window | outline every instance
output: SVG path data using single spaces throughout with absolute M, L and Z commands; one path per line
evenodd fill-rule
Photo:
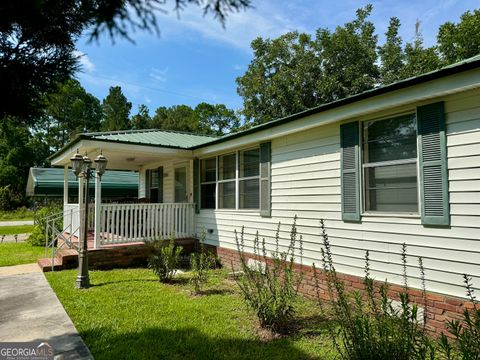
M 363 147 L 364 195 L 364 210 L 369 211 L 418 213 L 417 150 L 417 133 L 416 118 L 414 114 L 383 120 L 371 121 L 363 123 Z
M 175 202 L 178 203 L 186 202 L 188 201 L 187 192 L 187 171 L 186 167 L 182 166 L 184 167 L 176 167 L 174 170 L 175 193 Z
M 162 203 L 163 201 L 163 167 L 159 167 L 158 169 L 147 170 L 147 188 L 148 186 L 147 196 L 151 202 L 155 202 Z
M 201 196 L 200 203 L 202 209 L 215 209 L 216 205 L 215 203 L 216 199 L 216 157 L 207 159 L 201 160 Z
M 220 209 L 259 209 L 260 201 L 260 148 L 254 148 L 233 153 L 205 159 L 202 159 L 200 163 L 200 203 L 202 209 L 215 209 L 216 205 Z
M 258 209 L 259 207 L 259 166 L 259 148 L 254 149 L 239 151 L 239 208 L 244 209 Z
M 218 158 L 219 163 L 218 168 L 219 172 L 218 189 L 218 208 L 223 209 L 236 209 L 236 203 L 235 199 L 236 193 L 236 155 L 234 152 L 233 154 L 223 155 Z

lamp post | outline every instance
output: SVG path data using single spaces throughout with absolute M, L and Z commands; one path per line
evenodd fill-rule
M 82 177 L 86 180 L 84 200 L 84 217 L 82 225 L 81 238 L 80 240 L 81 246 L 79 250 L 79 269 L 77 278 L 75 284 L 75 288 L 84 289 L 90 287 L 88 269 L 88 227 L 89 195 L 89 185 L 90 179 L 94 174 L 91 168 L 92 161 L 86 155 L 82 157 L 78 152 L 71 158 L 72 170 L 77 177 Z M 100 153 L 95 160 L 96 175 L 100 178 L 104 174 L 108 160 Z M 83 199 L 79 199 L 80 204 Z M 81 206 L 80 207 L 80 211 L 82 211 Z

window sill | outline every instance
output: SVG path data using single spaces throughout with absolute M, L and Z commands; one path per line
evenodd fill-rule
M 391 212 L 393 213 L 383 212 L 364 212 L 360 215 L 363 217 L 389 217 L 410 218 L 416 218 L 420 219 L 421 218 L 420 214 L 416 213 L 399 213 Z

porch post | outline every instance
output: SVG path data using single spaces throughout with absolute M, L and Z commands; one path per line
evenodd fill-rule
M 63 205 L 68 204 L 68 169 L 68 165 L 65 165 L 64 168 L 64 188 L 63 201 Z
M 96 249 L 100 247 L 100 234 L 101 214 L 101 202 L 102 204 L 101 195 L 101 182 L 100 177 L 97 172 L 96 174 L 95 172 L 95 212 L 94 235 L 94 248 Z

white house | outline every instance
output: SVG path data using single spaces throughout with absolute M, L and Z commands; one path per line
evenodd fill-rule
M 111 169 L 140 171 L 139 197 L 149 198 L 150 204 L 101 205 L 97 197 L 96 245 L 165 236 L 174 228 L 176 236 L 194 236 L 206 228 L 208 243 L 217 247 L 219 256 L 228 257 L 235 249 L 234 230 L 245 226 L 246 240 L 251 241 L 257 229 L 271 247 L 277 223 L 282 222 L 282 241 L 287 244 L 289 227 L 294 216 L 298 215 L 298 232 L 304 235 L 304 264 L 320 263 L 319 219 L 325 219 L 338 272 L 363 277 L 365 249 L 370 251 L 373 274 L 378 280 L 401 283 L 401 244 L 408 245 L 409 282 L 412 287 L 419 287 L 419 274 L 416 257 L 423 257 L 428 279 L 427 286 L 429 292 L 463 298 L 462 273 L 472 274 L 476 288 L 480 289 L 480 55 L 445 68 L 327 104 L 237 133 L 217 138 L 154 130 L 82 134 L 52 157 L 52 165 L 68 167 L 77 149 L 93 158 L 102 150 Z

